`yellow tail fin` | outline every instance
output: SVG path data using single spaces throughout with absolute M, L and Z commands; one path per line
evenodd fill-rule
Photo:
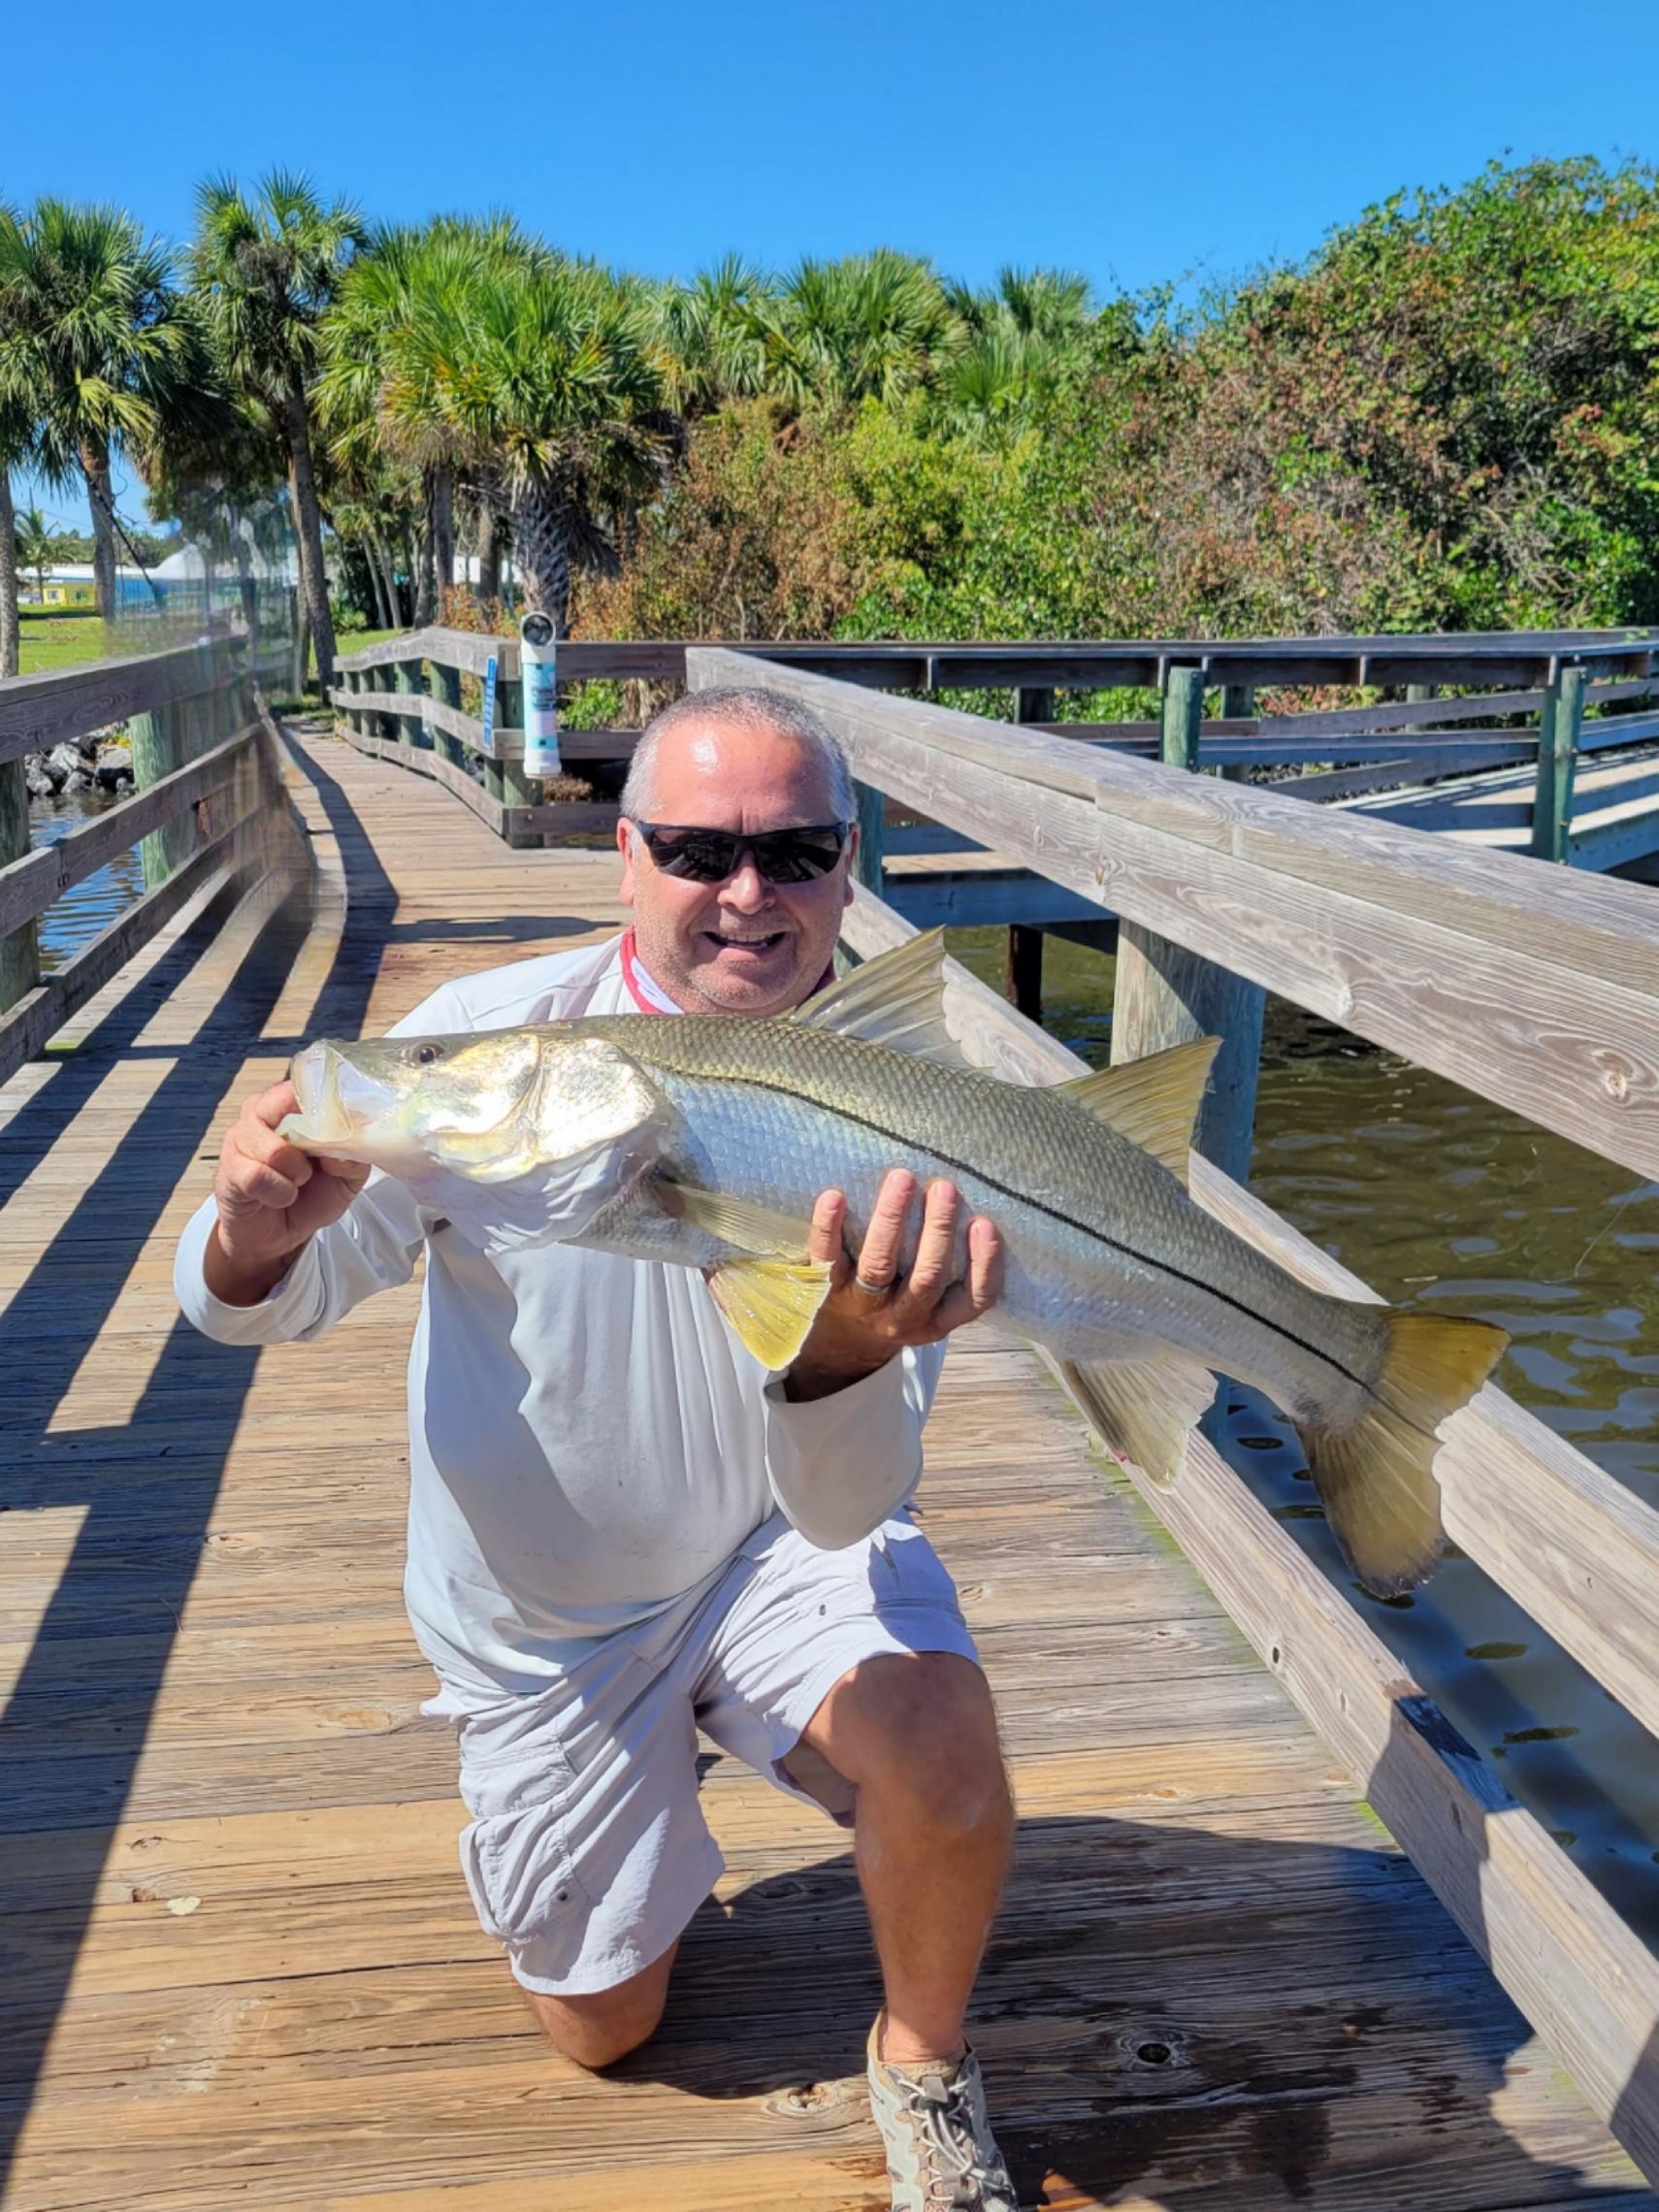
M 1371 1404 L 1357 1423 L 1340 1433 L 1304 1426 L 1300 1431 L 1313 1478 L 1338 1544 L 1363 1586 L 1378 1596 L 1396 1596 L 1427 1578 L 1439 1559 L 1443 1544 L 1439 1486 L 1433 1473 L 1438 1428 L 1479 1391 L 1508 1346 L 1507 1332 L 1484 1321 L 1396 1311 L 1386 1316 L 1387 1347 Z

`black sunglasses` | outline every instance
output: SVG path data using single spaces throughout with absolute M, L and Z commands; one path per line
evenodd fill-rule
M 723 881 L 735 871 L 744 853 L 751 854 L 760 876 L 773 885 L 793 885 L 822 877 L 837 864 L 853 826 L 846 822 L 800 826 L 749 834 L 710 828 L 655 823 L 638 820 L 634 822 L 655 865 L 667 875 L 706 883 Z

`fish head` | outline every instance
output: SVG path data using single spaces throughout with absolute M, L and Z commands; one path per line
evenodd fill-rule
M 621 1050 L 573 1022 L 528 1028 L 438 1036 L 313 1042 L 295 1057 L 290 1070 L 300 1111 L 286 1119 L 279 1132 L 306 1151 L 369 1162 L 419 1186 L 434 1165 L 476 1183 L 503 1183 L 624 1148 L 659 1113 L 661 1098 L 637 1065 Z

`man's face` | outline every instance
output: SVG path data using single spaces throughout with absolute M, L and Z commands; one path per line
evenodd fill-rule
M 646 971 L 687 1011 L 759 1015 L 786 1012 L 809 997 L 830 963 L 849 891 L 850 846 L 826 875 L 797 884 L 773 885 L 761 876 L 751 854 L 742 854 L 736 871 L 720 883 L 703 883 L 666 874 L 655 865 L 637 833 L 624 820 L 617 834 L 625 864 L 620 896 L 633 907 L 637 947 Z M 652 821 L 747 832 L 827 823 L 834 814 L 822 763 L 796 739 L 781 733 L 691 720 L 668 732 L 658 750 Z

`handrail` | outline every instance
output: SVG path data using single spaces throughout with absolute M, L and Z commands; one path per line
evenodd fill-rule
M 216 650 L 244 651 L 246 634 L 232 631 L 156 653 L 111 659 L 44 674 L 0 679 L 0 765 L 137 715 L 156 712 L 202 698 L 226 681 L 214 659 Z
M 1650 2172 L 1659 2161 L 1659 1961 L 1443 1716 L 1350 1602 L 1289 1537 L 1205 1436 L 1193 1435 L 1178 1480 L 1163 1488 L 1125 1463 L 1124 1476 L 1172 1533 L 1320 1736 L 1358 1775 L 1362 1791 L 1512 1995 L 1559 2054 L 1589 2101 Z M 1489 1384 L 1450 1421 L 1440 1464 L 1448 1532 L 1651 1730 L 1659 1724 L 1659 1515 Z M 951 960 L 946 962 L 947 1023 L 971 1057 L 1008 1081 L 1046 1084 L 1084 1074 L 1087 1064 Z M 1315 1286 L 1367 1299 L 1376 1294 L 1195 1153 L 1190 1183 L 1196 1202 Z M 864 958 L 914 936 L 913 927 L 861 884 L 843 924 L 844 942 Z
M 1270 787 L 1242 785 L 1085 748 L 1033 732 L 772 667 L 766 680 L 816 706 L 845 742 L 860 779 L 1181 946 L 1649 1176 L 1659 1173 L 1659 915 L 1643 888 L 1520 862 L 1367 817 L 1297 803 Z M 759 680 L 753 660 L 718 649 L 692 648 L 687 663 L 694 686 Z
M 1604 839 L 1574 834 L 1574 774 L 1579 753 L 1636 746 L 1659 737 L 1659 713 L 1588 717 L 1595 709 L 1659 696 L 1659 631 L 1472 634 L 1440 637 L 915 644 L 907 641 L 755 641 L 733 646 L 670 640 L 569 640 L 558 647 L 562 682 L 619 677 L 685 681 L 688 652 L 740 652 L 755 682 L 788 669 L 875 688 L 1014 687 L 1019 726 L 1092 751 L 1163 752 L 1162 722 L 1057 723 L 1048 719 L 1057 689 L 1170 682 L 1188 668 L 1202 687 L 1222 689 L 1222 715 L 1193 722 L 1180 765 L 1213 767 L 1235 779 L 1252 765 L 1299 766 L 1317 772 L 1293 797 L 1327 800 L 1457 773 L 1535 764 L 1530 848 L 1541 859 L 1606 865 L 1617 857 Z M 441 781 L 513 845 L 607 825 L 616 810 L 543 804 L 523 769 L 520 660 L 516 638 L 428 626 L 338 658 L 330 697 L 349 742 Z M 1541 679 L 1537 688 L 1270 716 L 1253 713 L 1255 689 L 1267 683 L 1385 684 L 1430 675 L 1442 685 Z M 611 729 L 565 732 L 561 750 L 569 762 L 627 760 L 639 732 Z M 461 676 L 482 677 L 493 666 L 497 699 L 488 747 L 481 718 L 461 708 Z M 1537 729 L 1499 728 L 1492 718 L 1538 713 Z
M 1414 683 L 1546 684 L 1564 660 L 1597 667 L 1610 674 L 1648 675 L 1659 647 L 1659 629 L 1617 631 L 1576 631 L 1313 637 L 1238 640 L 1188 638 L 1124 640 L 941 642 L 917 641 L 707 640 L 708 645 L 843 678 L 919 689 L 1030 687 L 1045 688 L 1159 687 L 1174 665 L 1198 667 L 1209 684 L 1389 686 Z M 572 681 L 598 677 L 683 677 L 687 640 L 580 640 L 560 644 L 560 663 Z M 478 634 L 433 629 L 413 632 L 337 660 L 337 667 L 362 669 L 402 659 L 476 652 Z M 517 676 L 516 642 L 494 642 L 502 678 Z M 460 658 L 452 664 L 479 672 L 481 663 Z
M 245 761 L 256 741 L 256 726 L 250 724 L 234 737 L 90 820 L 64 837 L 0 868 L 0 938 L 41 916 L 60 895 L 170 821 L 212 799 L 234 781 L 236 768 Z
M 244 866 L 239 837 L 260 808 L 258 728 L 245 635 L 227 632 L 174 649 L 0 683 L 0 1083 L 45 1043 L 58 1025 L 175 914 L 185 896 L 180 881 L 200 887 L 216 867 Z M 21 757 L 25 750 L 96 730 L 125 718 L 137 790 L 132 797 L 49 845 L 32 850 Z M 49 977 L 42 974 L 36 925 L 62 894 L 135 844 L 142 844 L 146 893 L 75 958 Z

